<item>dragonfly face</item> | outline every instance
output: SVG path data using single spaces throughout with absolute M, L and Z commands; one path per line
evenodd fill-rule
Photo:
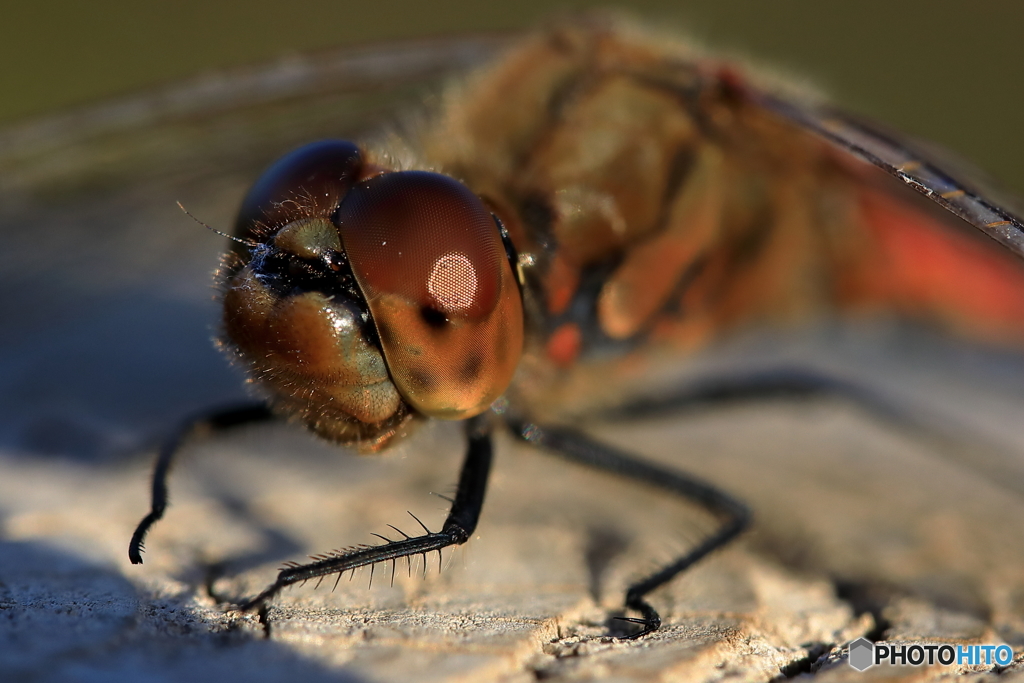
M 271 167 L 244 200 L 236 236 L 248 253 L 238 254 L 224 267 L 224 341 L 272 392 L 277 409 L 297 416 L 322 436 L 373 451 L 387 443 L 412 415 L 460 420 L 482 413 L 506 390 L 521 354 L 523 321 L 520 295 L 500 223 L 468 188 L 445 175 L 412 171 L 387 173 L 366 161 L 352 143 L 326 141 L 298 149 Z

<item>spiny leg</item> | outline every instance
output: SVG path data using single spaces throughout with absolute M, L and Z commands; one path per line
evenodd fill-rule
M 426 533 L 420 536 L 406 536 L 398 540 L 385 539 L 383 545 L 358 547 L 324 557 L 308 564 L 288 566 L 280 571 L 275 582 L 258 595 L 239 607 L 244 611 L 260 609 L 286 586 L 335 573 L 339 574 L 359 567 L 421 555 L 425 558 L 427 553 L 440 552 L 444 548 L 465 543 L 474 532 L 482 509 L 493 453 L 490 419 L 488 413 L 466 421 L 467 451 L 460 474 L 456 495 L 448 516 L 440 531 L 434 532 L 425 529 Z
M 645 578 L 628 587 L 624 606 L 641 613 L 642 619 L 625 619 L 643 626 L 641 630 L 627 637 L 636 638 L 657 630 L 662 623 L 658 613 L 644 597 L 715 550 L 726 545 L 749 525 L 751 514 L 746 506 L 722 491 L 689 475 L 642 460 L 632 455 L 596 441 L 577 431 L 565 428 L 548 428 L 531 422 L 509 419 L 509 425 L 518 436 L 530 444 L 571 461 L 659 488 L 699 504 L 720 519 L 721 524 L 716 531 L 684 555 Z
M 140 521 L 131 539 L 128 552 L 130 560 L 133 564 L 141 564 L 145 537 L 152 525 L 163 517 L 168 501 L 167 479 L 175 457 L 186 440 L 203 433 L 213 434 L 241 426 L 269 421 L 275 417 L 264 403 L 246 403 L 190 416 L 181 422 L 179 426 L 161 446 L 153 471 L 150 512 Z

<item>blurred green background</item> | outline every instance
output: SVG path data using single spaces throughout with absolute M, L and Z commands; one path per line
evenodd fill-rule
M 64 1 L 7 4 L 0 29 L 0 125 L 222 67 L 274 59 L 295 52 L 344 44 L 469 31 L 513 29 L 529 25 L 555 12 L 613 6 L 697 38 L 701 42 L 755 58 L 787 72 L 803 75 L 843 105 L 912 134 L 937 141 L 982 168 L 1019 196 L 1024 194 L 1024 138 L 1019 129 L 1024 103 L 1024 64 L 1018 45 L 1024 18 L 1024 3 L 1014 0 L 969 3 L 940 0 L 829 2 L 818 0 L 640 0 L 628 3 L 534 0 L 503 4 L 455 0 L 428 2 L 411 0 L 288 0 L 137 2 L 129 0 L 95 0 L 87 3 Z

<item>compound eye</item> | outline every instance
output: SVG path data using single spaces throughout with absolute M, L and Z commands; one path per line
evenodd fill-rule
M 519 293 L 495 219 L 476 195 L 459 182 L 440 174 L 409 171 L 381 175 L 352 187 L 334 218 L 353 271 L 373 316 L 392 378 L 407 402 L 424 415 L 457 420 L 483 412 L 508 387 L 521 353 L 523 336 L 522 306 Z
M 280 226 L 302 218 L 329 217 L 357 178 L 362 166 L 360 151 L 356 145 L 348 141 L 323 140 L 300 147 L 278 160 L 265 171 L 251 188 L 243 201 L 235 226 L 235 236 L 250 241 L 262 241 L 262 236 L 254 232 L 258 225 Z

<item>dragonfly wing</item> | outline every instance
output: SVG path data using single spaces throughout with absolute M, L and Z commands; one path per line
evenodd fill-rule
M 951 169 L 948 162 L 914 144 L 903 141 L 897 135 L 884 131 L 880 125 L 867 123 L 835 109 L 804 106 L 766 95 L 760 98 L 766 107 L 830 141 L 843 150 L 877 167 L 1002 244 L 1016 255 L 1024 259 L 1024 222 L 1011 211 L 988 198 L 969 181 L 959 177 L 957 171 Z

